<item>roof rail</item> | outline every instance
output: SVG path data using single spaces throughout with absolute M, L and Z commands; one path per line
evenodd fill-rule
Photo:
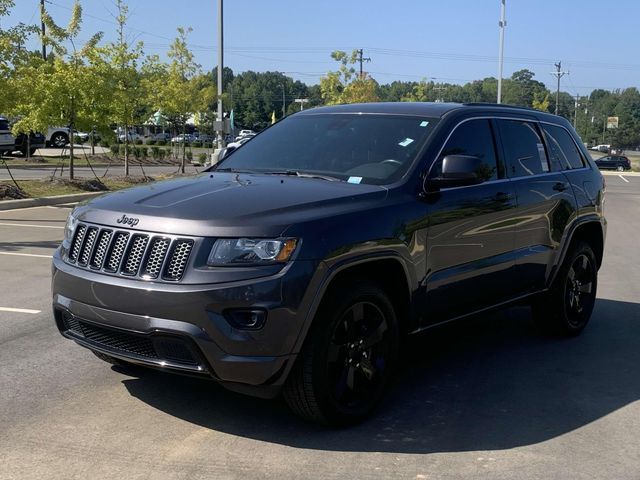
M 548 112 L 543 112 L 539 110 L 534 109 L 530 107 L 525 107 L 507 104 L 501 104 L 486 102 L 469 102 L 467 103 L 463 103 L 463 105 L 468 106 L 477 106 L 492 107 L 507 108 L 521 110 L 525 110 L 534 111 L 540 113 L 546 113 Z

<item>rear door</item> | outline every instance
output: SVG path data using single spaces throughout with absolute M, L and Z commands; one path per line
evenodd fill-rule
M 484 181 L 478 185 L 441 189 L 438 193 L 429 194 L 426 200 L 429 204 L 427 248 L 425 252 L 427 265 L 426 290 L 426 323 L 435 323 L 478 310 L 510 298 L 513 294 L 514 261 L 513 256 L 514 236 L 513 217 L 516 210 L 515 196 L 510 181 L 505 178 L 503 164 L 497 153 L 491 120 L 485 118 L 465 120 L 456 126 L 445 143 L 428 176 L 437 177 L 441 172 L 443 157 L 451 154 L 470 155 L 478 157 L 483 161 L 482 175 Z
M 541 128 L 537 122 L 530 120 L 510 120 L 502 119 L 497 121 L 499 133 L 507 170 L 507 176 L 511 178 L 517 199 L 517 216 L 515 238 L 515 262 L 516 282 L 518 290 L 522 294 L 538 290 L 544 287 L 561 244 L 563 234 L 568 223 L 573 220 L 577 212 L 574 194 L 568 179 L 560 166 L 550 164 Z M 555 149 L 562 153 L 557 141 L 551 148 L 552 156 L 556 157 Z

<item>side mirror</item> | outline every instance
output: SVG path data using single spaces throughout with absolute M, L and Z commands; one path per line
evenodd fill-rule
M 484 166 L 480 158 L 475 156 L 465 155 L 446 155 L 442 161 L 442 172 L 440 176 L 426 179 L 426 191 L 436 191 L 442 188 L 447 188 L 473 185 L 482 183 L 483 179 L 481 175 Z

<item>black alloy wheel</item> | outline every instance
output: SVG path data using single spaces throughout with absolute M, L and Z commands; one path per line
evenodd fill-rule
M 283 391 L 286 402 L 295 413 L 305 419 L 328 425 L 338 426 L 356 423 L 363 420 L 373 412 L 382 398 L 391 377 L 398 351 L 398 329 L 394 308 L 387 294 L 376 285 L 362 280 L 355 280 L 341 288 L 335 288 L 318 311 L 304 347 L 293 367 Z

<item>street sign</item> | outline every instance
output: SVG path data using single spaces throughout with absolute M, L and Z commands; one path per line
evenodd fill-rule
M 607 117 L 607 129 L 613 129 L 618 128 L 619 122 L 619 117 L 615 116 L 610 116 L 612 117 Z

